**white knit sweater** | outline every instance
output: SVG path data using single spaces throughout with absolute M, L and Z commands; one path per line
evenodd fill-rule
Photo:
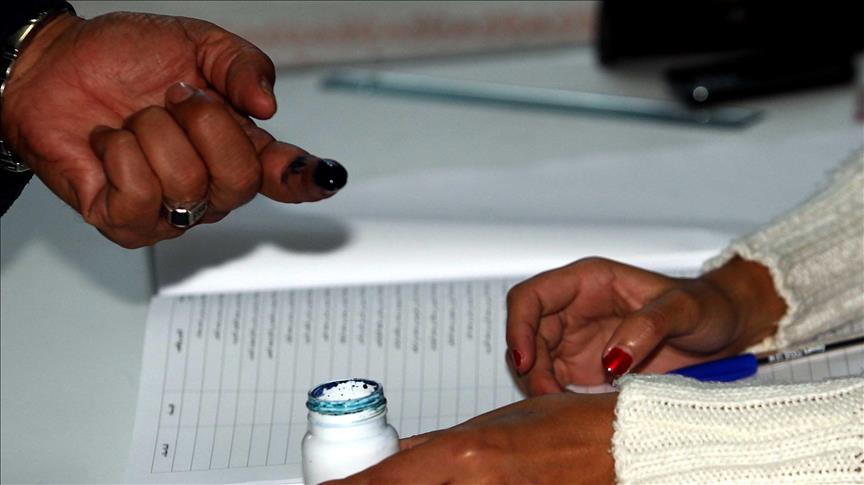
M 818 383 L 771 385 L 749 383 L 707 384 L 676 376 L 632 375 L 620 380 L 612 449 L 619 483 L 767 483 L 864 483 L 864 375 Z M 777 290 L 789 307 L 775 334 L 760 347 L 788 347 L 848 322 L 864 320 L 864 149 L 835 171 L 829 187 L 763 230 L 734 242 L 720 255 L 706 263 L 706 269 L 717 268 L 736 255 L 764 264 L 770 271 Z

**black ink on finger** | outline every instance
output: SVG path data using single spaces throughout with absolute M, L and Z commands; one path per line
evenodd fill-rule
M 301 154 L 294 159 L 282 173 L 281 182 L 286 185 L 291 177 L 302 174 L 304 170 L 309 164 L 310 162 L 314 162 L 314 158 L 307 154 Z
M 348 176 L 347 170 L 337 161 L 330 159 L 320 159 L 314 171 L 313 178 L 314 182 L 320 187 L 327 191 L 334 192 L 339 190 L 346 185 Z
M 307 155 L 301 155 L 294 160 L 289 166 L 290 172 L 294 174 L 299 174 L 308 165 L 310 161 L 314 160 L 311 156 Z

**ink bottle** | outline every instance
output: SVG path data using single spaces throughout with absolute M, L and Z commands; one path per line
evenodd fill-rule
M 308 431 L 302 440 L 303 476 L 305 485 L 314 485 L 324 481 L 346 477 L 375 464 L 400 450 L 398 436 L 394 428 L 387 423 L 386 415 L 387 407 L 382 386 L 374 381 L 363 379 L 347 379 L 324 383 L 309 391 L 306 405 L 308 410 Z

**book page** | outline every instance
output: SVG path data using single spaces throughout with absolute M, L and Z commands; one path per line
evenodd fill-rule
M 301 477 L 300 442 L 306 431 L 306 392 L 319 383 L 339 378 L 365 377 L 382 382 L 388 402 L 388 419 L 402 437 L 450 426 L 522 398 L 505 365 L 505 295 L 518 278 L 506 279 L 331 288 L 260 293 L 222 294 L 154 298 L 148 319 L 141 387 L 129 475 L 131 482 L 218 483 L 258 480 L 289 480 Z

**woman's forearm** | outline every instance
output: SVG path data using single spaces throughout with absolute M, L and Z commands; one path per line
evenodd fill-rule
M 722 266 L 705 274 L 701 278 L 716 288 L 730 300 L 737 314 L 738 334 L 734 341 L 728 348 L 730 353 L 739 353 L 745 349 L 758 343 L 776 332 L 778 323 L 787 312 L 787 306 L 784 299 L 778 294 L 768 269 L 760 263 L 745 260 L 739 257 L 735 257 Z

